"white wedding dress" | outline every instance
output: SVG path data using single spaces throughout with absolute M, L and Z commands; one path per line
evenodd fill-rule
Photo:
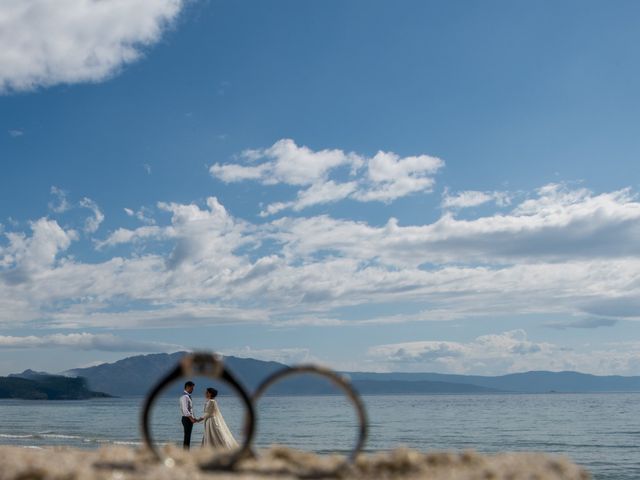
M 238 447 L 238 443 L 234 438 L 225 421 L 214 398 L 206 401 L 204 408 L 204 434 L 202 442 L 202 447 L 217 448 L 226 448 L 230 449 Z

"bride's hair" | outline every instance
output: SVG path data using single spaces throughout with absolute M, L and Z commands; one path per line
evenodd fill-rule
M 209 387 L 205 390 L 211 395 L 211 398 L 215 398 L 217 396 L 218 392 L 215 388 Z

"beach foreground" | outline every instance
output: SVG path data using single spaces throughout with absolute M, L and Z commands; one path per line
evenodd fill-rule
M 102 479 L 117 480 L 210 479 L 259 480 L 264 479 L 327 478 L 331 476 L 325 473 L 334 470 L 341 457 L 329 456 L 319 456 L 282 447 L 273 447 L 261 453 L 261 458 L 244 460 L 234 473 L 224 472 L 204 472 L 199 469 L 197 462 L 207 458 L 202 451 L 186 454 L 177 448 L 170 453 L 175 459 L 175 465 L 171 468 L 152 460 L 146 451 L 111 446 L 91 451 L 67 448 L 29 449 L 14 447 L 0 447 L 0 480 L 49 480 Z M 355 465 L 341 470 L 337 477 L 347 479 L 382 478 L 387 479 L 482 480 L 525 480 L 583 480 L 591 478 L 587 472 L 563 457 L 534 453 L 508 453 L 493 455 L 481 455 L 473 452 L 451 453 L 424 453 L 407 449 L 400 449 L 392 451 L 361 456 Z

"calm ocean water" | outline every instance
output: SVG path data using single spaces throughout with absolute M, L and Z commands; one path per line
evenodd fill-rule
M 473 449 L 486 453 L 505 451 L 534 451 L 565 455 L 586 468 L 599 480 L 627 480 L 640 478 L 640 394 L 538 394 L 534 395 L 463 395 L 365 396 L 371 427 L 367 450 L 383 450 L 402 445 L 424 450 L 450 450 Z M 65 445 L 84 448 L 94 448 L 103 444 L 139 445 L 138 424 L 141 398 L 117 398 L 64 402 L 0 400 L 0 443 L 30 447 Z M 279 443 L 320 452 L 349 450 L 355 439 L 355 415 L 346 400 L 337 396 L 311 397 L 264 397 L 258 406 L 259 428 L 256 443 L 258 447 Z M 162 398 L 153 414 L 153 428 L 159 442 L 181 442 L 181 428 L 176 398 Z M 219 397 L 218 403 L 227 422 L 236 435 L 241 429 L 242 407 L 234 397 Z M 202 425 L 196 425 L 192 442 L 198 444 L 202 435 Z M 194 396 L 195 410 L 202 411 L 203 399 Z

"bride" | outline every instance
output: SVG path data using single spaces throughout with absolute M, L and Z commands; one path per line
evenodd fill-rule
M 202 442 L 202 447 L 223 448 L 233 448 L 238 447 L 238 443 L 234 438 L 225 421 L 222 415 L 215 399 L 218 393 L 216 389 L 209 387 L 205 391 L 206 401 L 204 407 L 204 415 L 202 418 L 204 421 L 204 434 Z

